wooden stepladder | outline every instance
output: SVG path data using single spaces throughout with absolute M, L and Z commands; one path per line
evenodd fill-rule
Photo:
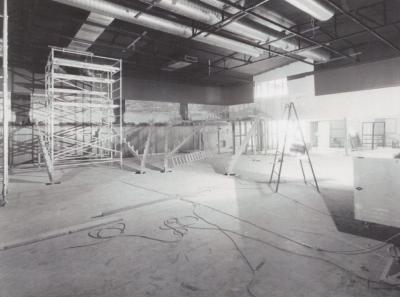
M 300 143 L 293 143 L 289 149 L 305 156 L 310 168 L 315 185 L 314 185 L 319 193 L 320 192 L 319 187 L 309 153 L 305 140 L 304 135 L 300 123 L 299 117 L 293 101 L 285 105 L 283 115 L 283 119 L 285 123 L 283 142 L 278 139 L 272 168 L 268 184 L 276 183 L 275 192 L 278 192 L 281 179 L 282 169 L 286 151 L 287 151 L 287 146 L 289 130 L 290 123 L 294 122 L 298 133 L 300 137 Z M 303 177 L 304 183 L 308 184 L 304 168 L 303 162 L 301 158 L 299 158 L 299 161 Z M 275 170 L 278 168 L 278 171 Z

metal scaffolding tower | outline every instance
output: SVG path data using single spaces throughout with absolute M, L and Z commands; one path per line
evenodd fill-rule
M 6 197 L 8 190 L 8 180 L 9 182 L 8 173 L 8 142 L 9 110 L 10 104 L 9 104 L 8 79 L 8 13 L 7 0 L 3 0 L 3 33 L 2 46 L 3 68 L 3 73 L 1 78 L 3 81 L 2 104 L 3 114 L 2 112 L 3 127 L 2 136 L 3 140 L 2 157 L 3 164 L 2 165 L 2 197 L 0 201 L 0 206 L 4 206 L 6 202 Z
M 90 53 L 52 47 L 46 67 L 45 83 L 46 87 L 46 112 L 47 116 L 45 122 L 37 124 L 43 156 L 47 166 L 50 182 L 55 182 L 54 171 L 55 167 L 62 166 L 90 164 L 112 162 L 119 162 L 122 167 L 122 154 L 122 64 L 121 60 L 98 56 Z

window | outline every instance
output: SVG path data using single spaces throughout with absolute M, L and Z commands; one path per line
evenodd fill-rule
M 346 138 L 346 121 L 342 120 L 337 120 L 335 121 L 330 121 L 330 147 L 333 148 L 342 148 L 345 146 Z
M 271 98 L 281 97 L 287 95 L 288 93 L 287 79 L 286 78 L 282 78 L 282 79 L 267 81 L 256 82 L 255 87 L 255 92 L 254 92 L 256 101 L 257 100 Z

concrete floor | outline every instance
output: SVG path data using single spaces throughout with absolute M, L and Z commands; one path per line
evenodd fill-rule
M 8 206 L 0 210 L 0 246 L 22 244 L 28 240 L 57 234 L 63 230 L 78 230 L 89 224 L 114 220 L 118 222 L 38 242 L 0 251 L 0 297 L 130 296 L 172 296 L 242 296 L 295 297 L 400 296 L 398 291 L 377 288 L 383 285 L 365 281 L 379 279 L 388 257 L 386 249 L 358 255 L 346 255 L 317 250 L 346 251 L 370 247 L 380 243 L 381 237 L 399 230 L 365 229 L 365 225 L 352 219 L 352 158 L 337 155 L 315 155 L 313 159 L 323 193 L 317 193 L 314 188 L 303 184 L 297 162 L 288 160 L 280 193 L 273 193 L 265 181 L 271 165 L 271 156 L 243 156 L 237 166 L 237 178 L 222 175 L 229 159 L 229 155 L 220 155 L 208 161 L 192 163 L 165 174 L 150 170 L 143 175 L 112 167 L 79 168 L 64 170 L 61 184 L 46 186 L 46 175 L 44 171 L 14 173 L 11 177 L 11 186 Z

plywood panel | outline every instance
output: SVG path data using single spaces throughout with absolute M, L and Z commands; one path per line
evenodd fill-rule
M 354 184 L 355 218 L 361 220 L 391 226 L 400 227 L 400 159 L 357 158 L 354 158 Z

